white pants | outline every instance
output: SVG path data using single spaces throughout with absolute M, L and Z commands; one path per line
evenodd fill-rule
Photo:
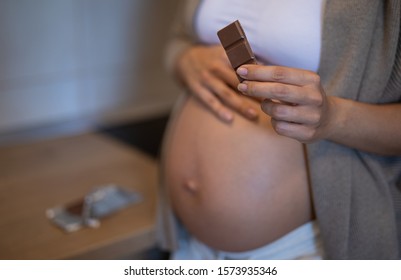
M 259 248 L 242 252 L 226 252 L 213 249 L 191 236 L 190 238 L 179 240 L 179 248 L 177 251 L 173 252 L 171 258 L 177 260 L 220 260 L 224 259 L 237 260 L 266 260 L 270 259 L 281 260 L 286 260 L 305 259 L 314 260 L 323 259 L 324 255 L 319 229 L 316 222 L 312 221 L 299 227 L 273 242 Z

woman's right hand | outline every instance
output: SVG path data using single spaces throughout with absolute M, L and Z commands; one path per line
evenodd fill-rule
M 232 122 L 234 118 L 233 110 L 238 112 L 250 120 L 255 120 L 258 116 L 257 112 L 248 101 L 238 94 L 237 87 L 239 82 L 234 70 L 232 69 L 227 57 L 222 47 L 218 45 L 214 46 L 206 46 L 198 45 L 190 48 L 182 53 L 178 58 L 176 62 L 175 69 L 177 75 L 180 81 L 188 88 L 190 92 L 204 104 L 220 119 L 226 122 Z

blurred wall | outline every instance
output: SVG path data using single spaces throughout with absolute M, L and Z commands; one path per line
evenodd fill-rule
M 162 53 L 165 44 L 170 23 L 175 14 L 177 1 L 149 0 L 0 0 L 0 133 L 71 120 L 85 121 L 92 120 L 100 121 L 133 119 L 156 114 L 169 109 L 177 95 L 177 89 L 164 71 Z

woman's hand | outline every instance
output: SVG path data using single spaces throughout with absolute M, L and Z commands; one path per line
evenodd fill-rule
M 332 96 L 326 96 L 320 82 L 320 77 L 315 73 L 310 71 L 285 67 L 274 66 L 244 65 L 237 69 L 237 73 L 247 80 L 238 85 L 238 89 L 246 95 L 263 99 L 261 109 L 271 117 L 273 127 L 278 134 L 284 135 L 305 143 L 309 143 L 323 139 L 335 142 L 356 149 L 376 154 L 390 156 L 401 155 L 401 103 L 377 104 L 370 104 Z
M 320 77 L 315 73 L 310 71 L 286 67 L 274 66 L 246 65 L 237 69 L 237 73 L 246 80 L 242 83 L 238 85 L 238 89 L 246 95 L 263 99 L 261 109 L 271 117 L 272 125 L 276 132 L 281 135 L 293 138 L 304 143 L 309 143 L 320 139 L 327 138 L 330 131 L 329 125 L 331 121 L 332 104 L 326 95 L 320 83 Z
M 177 60 L 175 69 L 177 75 L 180 80 L 190 91 L 190 92 L 209 108 L 217 117 L 226 122 L 232 122 L 234 115 L 230 108 L 234 110 L 251 120 L 257 118 L 257 113 L 247 101 L 239 95 L 237 89 L 238 80 L 235 73 L 232 69 L 226 56 L 224 50 L 221 46 L 195 46 L 183 52 Z

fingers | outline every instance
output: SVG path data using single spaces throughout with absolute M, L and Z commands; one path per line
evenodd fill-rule
M 262 110 L 272 118 L 277 120 L 289 122 L 294 123 L 300 123 L 312 126 L 316 125 L 320 123 L 320 110 L 313 107 L 298 105 L 282 104 L 284 103 L 275 102 L 271 100 L 264 100 L 261 105 Z
M 251 65 L 243 65 L 237 69 L 237 74 L 243 78 L 247 80 L 267 82 L 276 82 L 294 85 L 302 86 L 310 84 L 320 84 L 320 77 L 315 73 L 311 71 L 306 70 L 280 66 L 273 66 Z
M 330 111 L 325 93 L 321 85 L 319 76 L 316 73 L 306 70 L 277 66 L 245 65 L 237 69 L 237 73 L 246 80 L 238 85 L 238 90 L 245 95 L 262 99 L 261 107 L 264 112 L 271 117 L 272 125 L 276 132 L 281 135 L 293 138 L 302 142 L 307 143 L 312 142 L 325 137 L 330 117 Z
M 223 121 L 228 123 L 232 122 L 234 118 L 234 114 L 227 107 L 223 105 L 220 101 L 208 88 L 194 80 L 194 81 L 188 83 L 189 90 L 193 93 L 196 98 L 214 113 L 217 117 Z
M 245 81 L 239 84 L 237 88 L 245 95 L 258 98 L 267 99 L 274 99 L 279 100 L 283 102 L 295 104 L 306 104 L 318 106 L 322 104 L 323 100 L 322 96 L 319 91 L 314 84 L 310 85 L 303 86 L 299 86 L 288 84 L 269 82 L 265 82 Z
M 253 97 L 265 99 L 274 99 L 295 104 L 307 104 L 316 106 L 320 106 L 323 101 L 323 97 L 321 91 L 320 77 L 316 73 L 306 70 L 277 66 L 245 65 L 237 69 L 237 73 L 246 80 L 238 85 L 237 89 L 244 94 Z
M 293 123 L 281 121 L 279 121 L 275 119 L 271 119 L 272 126 L 275 131 L 280 135 L 292 138 L 297 140 L 303 143 L 310 143 L 314 141 L 315 139 L 316 130 L 312 129 L 308 127 L 297 123 Z
M 216 95 L 219 100 L 228 106 L 241 114 L 251 120 L 256 119 L 258 116 L 257 112 L 250 106 L 244 100 L 241 96 L 224 82 L 223 83 L 223 79 L 215 78 L 217 77 L 212 75 L 208 72 L 204 72 L 202 78 L 205 88 L 206 86 L 210 91 Z M 235 73 L 233 78 L 237 79 L 236 78 Z M 233 74 L 233 71 L 229 72 Z
M 322 128 L 324 126 L 326 115 L 325 109 L 321 106 L 316 106 L 308 104 L 299 104 L 283 103 L 280 101 L 276 101 L 268 99 L 264 99 L 261 105 L 262 111 L 271 117 L 272 125 L 274 129 L 278 134 L 296 139 L 297 140 L 304 143 L 309 143 L 318 139 L 322 134 Z
M 183 85 L 189 89 L 191 94 L 198 98 L 203 104 L 222 120 L 226 122 L 231 122 L 234 117 L 234 112 L 238 112 L 245 117 L 251 120 L 257 119 L 258 115 L 256 111 L 245 100 L 243 96 L 239 95 L 236 89 L 238 82 L 237 76 L 232 69 L 226 56 L 224 50 L 221 46 L 194 46 L 184 53 L 177 62 L 177 75 L 183 83 Z

